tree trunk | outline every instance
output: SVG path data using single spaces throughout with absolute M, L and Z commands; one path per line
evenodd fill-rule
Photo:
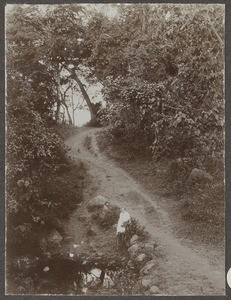
M 99 280 L 100 278 L 100 283 L 102 286 L 104 281 L 105 275 L 105 270 L 102 270 L 100 276 Z
M 55 121 L 58 122 L 60 111 L 61 104 L 60 91 L 60 75 L 59 64 L 58 63 L 57 68 L 58 72 L 57 70 L 55 78 L 56 84 L 57 100 L 57 107 L 55 115 Z
M 84 86 L 81 81 L 76 74 L 76 72 L 74 71 L 72 71 L 72 77 L 77 83 L 87 104 L 90 112 L 91 118 L 91 120 L 95 120 L 96 119 L 96 115 L 94 109 L 94 108 L 88 95 L 84 87 Z
M 56 91 L 57 89 L 57 106 L 55 116 L 55 121 L 58 122 L 60 111 L 61 104 L 60 97 L 60 93 L 58 85 Z
M 73 124 L 71 116 L 69 112 L 69 110 L 67 104 L 66 105 L 65 101 L 63 101 L 63 104 L 66 109 L 67 115 L 68 115 L 69 123 L 71 126 Z
M 73 87 L 72 85 L 71 92 L 71 98 L 72 112 L 72 116 L 73 124 L 75 127 L 75 113 L 74 104 L 73 91 Z

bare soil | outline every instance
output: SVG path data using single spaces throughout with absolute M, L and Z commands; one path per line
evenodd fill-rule
M 96 139 L 96 135 L 102 129 L 90 128 L 82 128 L 77 134 L 69 138 L 66 143 L 70 149 L 70 154 L 74 159 L 83 161 L 87 168 L 91 178 L 89 186 L 86 187 L 84 196 L 86 200 L 83 204 L 83 208 L 74 211 L 66 225 L 66 230 L 71 237 L 80 244 L 85 242 L 86 236 L 78 218 L 81 211 L 87 203 L 93 196 L 100 195 L 104 196 L 110 203 L 123 207 L 135 218 L 143 225 L 150 234 L 153 241 L 158 244 L 158 252 L 163 254 L 159 256 L 159 265 L 158 276 L 161 278 L 159 286 L 162 295 L 225 295 L 225 274 L 224 243 L 219 247 L 204 243 L 194 243 L 193 239 L 186 238 L 183 223 L 182 226 L 182 233 L 176 217 L 172 217 L 174 210 L 173 204 L 160 196 L 157 189 L 155 190 L 155 183 L 150 190 L 145 184 L 141 184 L 109 158 L 105 156 L 100 152 Z M 102 247 L 105 247 L 105 240 L 108 239 L 108 251 L 112 251 L 116 233 L 112 232 L 104 238 L 101 234 L 102 242 Z M 94 237 L 85 243 L 89 246 L 89 242 L 94 248 Z

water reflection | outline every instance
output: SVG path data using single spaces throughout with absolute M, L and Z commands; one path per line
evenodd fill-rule
M 112 279 L 107 272 L 104 271 L 96 268 L 94 268 L 88 273 L 84 276 L 84 284 L 87 285 L 97 285 L 101 283 L 102 283 L 102 286 L 108 288 L 112 286 L 113 285 L 113 281 Z

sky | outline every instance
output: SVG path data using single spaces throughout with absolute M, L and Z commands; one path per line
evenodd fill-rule
M 118 4 L 96 4 L 88 4 L 78 3 L 80 4 L 86 8 L 90 10 L 94 9 L 103 13 L 110 18 L 114 18 L 116 16 L 117 12 L 117 6 L 121 4 Z M 36 5 L 38 5 L 41 11 L 42 12 L 46 10 L 49 7 L 56 5 L 61 5 L 59 4 L 37 4 L 36 2 Z M 18 4 L 8 4 L 5 6 L 5 10 L 7 13 L 11 11 L 14 6 Z M 32 4 L 24 4 L 27 5 L 34 5 Z
M 103 100 L 103 96 L 101 90 L 102 90 L 102 86 L 99 82 L 98 84 L 87 85 L 86 89 L 89 96 L 93 104 L 94 103 L 101 102 L 103 106 L 107 103 Z M 74 114 L 75 121 L 75 125 L 77 126 L 81 126 L 90 121 L 90 113 L 87 107 L 82 109 L 77 109 Z M 73 95 L 73 100 L 75 105 L 79 103 L 79 101 L 82 102 L 83 98 L 81 92 L 75 91 Z M 67 96 L 71 99 L 71 91 Z M 72 116 L 72 111 L 70 107 L 70 112 Z M 85 85 L 86 84 L 83 79 L 82 81 Z M 67 114 L 65 111 L 65 115 L 67 119 Z

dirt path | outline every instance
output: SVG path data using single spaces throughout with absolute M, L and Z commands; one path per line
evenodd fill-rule
M 131 216 L 139 220 L 140 224 L 145 226 L 146 230 L 151 234 L 151 238 L 158 244 L 159 250 L 164 254 L 160 259 L 160 275 L 162 279 L 161 289 L 165 295 L 225 295 L 225 273 L 224 260 L 222 254 L 218 260 L 219 254 L 209 249 L 195 248 L 185 240 L 175 237 L 172 229 L 173 225 L 166 210 L 162 208 L 160 199 L 154 195 L 150 195 L 132 178 L 123 170 L 113 164 L 114 163 L 101 154 L 97 146 L 95 134 L 99 129 L 83 128 L 79 133 L 68 140 L 67 144 L 70 148 L 70 155 L 74 158 L 80 159 L 88 166 L 89 172 L 95 182 L 94 183 L 97 187 L 97 195 L 102 195 L 116 205 L 122 206 L 129 212 Z M 91 149 L 87 150 L 84 146 L 84 141 L 88 135 L 91 139 Z

